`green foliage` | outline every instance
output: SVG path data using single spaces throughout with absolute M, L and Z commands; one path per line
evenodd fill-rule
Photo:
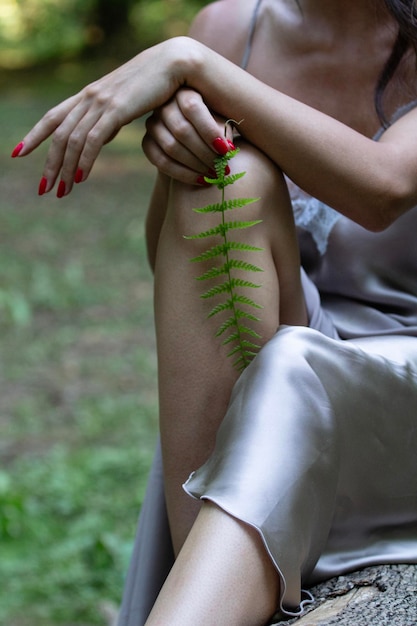
M 256 273 L 264 271 L 259 267 L 242 259 L 231 257 L 232 252 L 258 252 L 263 249 L 241 242 L 229 240 L 230 231 L 249 229 L 259 224 L 262 220 L 238 220 L 226 221 L 225 216 L 226 212 L 241 208 L 255 202 L 260 198 L 243 198 L 225 199 L 225 188 L 231 185 L 244 176 L 245 172 L 226 175 L 227 162 L 238 153 L 239 149 L 229 150 L 226 155 L 216 158 L 215 162 L 216 178 L 205 177 L 207 183 L 218 187 L 221 191 L 221 201 L 193 210 L 199 214 L 217 213 L 221 214 L 221 221 L 217 226 L 185 238 L 195 240 L 219 236 L 223 242 L 212 247 L 193 258 L 191 262 L 206 262 L 220 257 L 224 260 L 223 264 L 214 266 L 196 278 L 199 282 L 223 277 L 225 281 L 215 285 L 200 295 L 201 299 L 208 299 L 225 294 L 229 296 L 226 301 L 216 304 L 207 315 L 210 318 L 230 310 L 231 316 L 219 326 L 216 336 L 220 337 L 229 332 L 221 342 L 230 348 L 227 356 L 234 358 L 233 365 L 240 371 L 244 370 L 260 348 L 258 341 L 262 337 L 244 321 L 256 322 L 260 319 L 247 309 L 262 309 L 257 302 L 238 290 L 258 289 L 261 285 L 245 278 L 233 276 L 234 271 Z
M 131 537 L 127 540 L 126 515 L 138 509 L 144 486 L 137 481 L 138 470 L 144 474 L 149 458 L 140 456 L 135 448 L 117 450 L 109 447 L 102 447 L 72 451 L 62 446 L 58 446 L 41 458 L 27 458 L 14 465 L 13 473 L 3 470 L 0 474 L 0 541 L 2 557 L 0 567 L 2 583 L 0 610 L 0 623 L 9 623 L 10 614 L 23 618 L 26 612 L 25 607 L 30 607 L 31 623 L 63 623 L 72 618 L 84 623 L 100 623 L 100 603 L 105 599 L 118 603 L 122 578 L 127 565 L 134 529 L 130 527 Z M 121 483 L 130 486 L 130 493 L 119 489 Z
M 202 0 L 0 0 L 0 67 L 9 69 L 30 67 L 52 61 L 73 60 L 89 52 L 99 51 L 103 55 L 122 59 L 132 56 L 142 49 L 171 36 L 186 34 L 190 22 L 200 8 L 206 3 Z
M 0 66 L 13 69 L 44 62 L 56 58 L 70 58 L 82 51 L 86 43 L 87 32 L 86 27 L 87 18 L 92 7 L 92 0 L 2 0 L 2 6 L 0 10 Z

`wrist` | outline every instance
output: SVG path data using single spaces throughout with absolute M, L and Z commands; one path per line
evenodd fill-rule
M 168 40 L 162 44 L 168 46 L 167 51 L 173 77 L 180 86 L 187 85 L 192 86 L 204 68 L 209 50 L 208 48 L 193 38 L 185 36 L 179 36 Z

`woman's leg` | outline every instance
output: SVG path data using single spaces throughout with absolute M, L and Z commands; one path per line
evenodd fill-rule
M 261 538 L 256 531 L 224 513 L 214 505 L 205 502 L 147 620 L 146 626 L 194 626 L 199 623 L 208 626 L 263 626 L 275 611 L 278 603 L 279 582 L 276 570 L 261 543 Z
M 194 278 L 213 264 L 189 263 L 190 259 L 208 247 L 207 240 L 185 240 L 184 236 L 202 231 L 218 223 L 218 216 L 196 214 L 191 210 L 219 200 L 219 189 L 192 187 L 173 182 L 169 190 L 168 207 L 158 242 L 155 271 L 155 313 L 158 349 L 160 404 L 160 426 L 168 513 L 175 552 L 179 552 L 199 510 L 199 503 L 185 495 L 181 486 L 191 472 L 203 463 L 212 451 L 217 430 L 227 408 L 232 387 L 238 375 L 227 356 L 227 349 L 214 334 L 220 322 L 218 315 L 208 321 L 207 315 L 214 303 L 199 298 L 204 286 Z M 262 267 L 264 271 L 259 277 L 262 288 L 248 294 L 265 307 L 259 314 L 263 321 L 254 323 L 254 327 L 262 336 L 262 342 L 267 341 L 275 332 L 279 323 L 302 325 L 307 323 L 300 281 L 299 258 L 292 212 L 285 183 L 280 172 L 267 158 L 252 147 L 243 144 L 240 154 L 231 161 L 232 171 L 247 171 L 246 175 L 226 190 L 230 197 L 262 197 L 258 202 L 238 210 L 233 219 L 263 219 L 262 223 L 243 231 L 234 231 L 234 238 L 264 248 L 262 253 L 249 253 L 246 260 Z

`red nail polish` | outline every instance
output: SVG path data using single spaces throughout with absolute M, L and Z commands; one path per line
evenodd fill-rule
M 75 174 L 74 181 L 76 183 L 81 183 L 83 180 L 83 170 L 79 168 L 78 168 Z
M 225 139 L 221 138 L 222 137 L 217 137 L 212 143 L 213 146 L 216 151 L 221 155 L 225 155 L 230 149 L 228 144 Z
M 57 196 L 58 198 L 62 198 L 65 194 L 66 187 L 65 182 L 61 180 L 59 183 L 57 191 Z
M 38 193 L 40 196 L 44 194 L 46 191 L 47 186 L 48 182 L 46 178 L 44 177 L 42 177 L 39 184 Z
M 229 150 L 236 150 L 236 148 L 232 141 L 228 139 L 227 138 L 228 147 L 229 145 Z
M 14 149 L 11 155 L 12 159 L 13 158 L 17 157 L 20 153 L 24 146 L 24 142 L 20 142 Z
M 225 173 L 226 175 L 230 174 L 230 170 L 231 172 L 229 165 L 226 165 L 225 169 Z
M 197 184 L 204 186 L 208 187 L 210 184 L 209 182 L 208 184 L 203 175 L 200 175 L 196 180 Z

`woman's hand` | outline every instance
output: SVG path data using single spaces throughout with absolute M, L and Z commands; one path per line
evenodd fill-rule
M 157 167 L 159 171 L 182 182 L 190 184 L 201 184 L 205 175 L 213 175 L 214 158 L 222 151 L 222 142 L 225 150 L 229 147 L 228 142 L 224 143 L 225 120 L 212 114 L 205 104 L 201 95 L 192 89 L 182 87 L 178 90 L 169 102 L 156 110 L 148 119 L 146 123 L 147 132 L 144 138 L 142 146 L 145 154 L 151 163 Z M 230 142 L 232 138 L 231 128 L 226 127 L 226 137 Z M 209 140 L 213 137 L 218 139 L 213 142 Z
M 14 150 L 11 156 L 26 156 L 51 135 L 52 139 L 39 188 L 40 194 L 50 191 L 59 177 L 57 196 L 61 197 L 69 193 L 74 181 L 80 182 L 86 179 L 103 145 L 111 140 L 123 126 L 168 102 L 186 81 L 189 74 L 204 61 L 206 48 L 194 40 L 186 37 L 178 37 L 159 44 L 141 53 L 114 71 L 86 87 L 78 93 L 49 111 L 34 127 Z M 192 117 L 192 126 L 201 128 L 201 139 L 210 145 L 217 136 L 218 128 L 209 112 L 199 109 Z

